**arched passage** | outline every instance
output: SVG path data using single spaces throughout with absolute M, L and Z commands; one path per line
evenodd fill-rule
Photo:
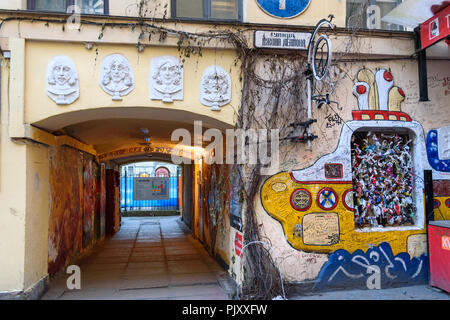
M 173 110 L 162 110 L 157 114 L 138 108 L 104 108 L 100 109 L 70 112 L 39 121 L 32 125 L 58 136 L 66 136 L 88 147 L 91 153 L 75 149 L 77 144 L 50 146 L 49 156 L 50 166 L 50 214 L 48 247 L 49 245 L 49 262 L 48 269 L 51 276 L 64 273 L 64 268 L 69 264 L 76 263 L 78 257 L 97 252 L 102 258 L 104 253 L 97 251 L 105 245 L 121 243 L 129 249 L 121 250 L 114 245 L 115 250 L 99 260 L 107 265 L 120 268 L 125 263 L 123 272 L 142 281 L 150 281 L 152 275 L 146 275 L 142 278 L 129 269 L 129 265 L 139 266 L 143 274 L 151 262 L 159 267 L 151 272 L 163 272 L 169 279 L 167 285 L 195 281 L 195 274 L 202 274 L 198 281 L 217 282 L 214 277 L 222 268 L 215 266 L 212 259 L 209 265 L 204 264 L 206 252 L 194 238 L 202 240 L 207 217 L 202 214 L 201 208 L 203 201 L 200 190 L 201 183 L 195 163 L 181 164 L 181 187 L 180 187 L 182 202 L 180 206 L 181 217 L 161 218 L 162 220 L 122 217 L 120 200 L 121 186 L 120 168 L 131 163 L 150 161 L 172 162 L 171 153 L 178 141 L 171 141 L 171 133 L 177 129 L 185 129 L 194 137 L 194 119 L 198 120 L 198 116 L 186 112 L 182 117 L 174 115 Z M 223 130 L 231 126 L 213 118 L 202 117 L 203 131 L 209 128 L 216 128 Z M 179 282 L 175 282 L 177 272 L 192 278 Z M 180 271 L 178 265 L 181 260 L 192 265 Z M 141 241 L 152 242 L 152 246 L 134 246 Z M 115 280 L 128 282 L 126 276 L 122 274 Z M 156 247 L 160 248 L 153 258 L 152 249 Z M 94 265 L 99 262 L 93 257 Z M 182 245 L 188 240 L 189 246 Z M 184 158 L 186 163 L 192 159 Z M 87 264 L 88 269 L 92 266 Z

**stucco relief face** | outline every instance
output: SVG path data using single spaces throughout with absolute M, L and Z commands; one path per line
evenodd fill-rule
M 46 87 L 48 96 L 58 104 L 65 105 L 73 103 L 79 96 L 79 91 L 78 76 L 75 64 L 69 57 L 61 55 L 53 58 L 48 65 L 46 79 L 47 77 L 47 83 Z
M 103 60 L 101 69 L 100 80 L 100 85 L 104 91 L 111 95 L 113 100 L 122 100 L 122 96 L 129 94 L 134 88 L 134 77 L 132 69 L 127 59 L 123 56 L 119 54 L 113 54 L 108 56 Z
M 170 56 L 163 56 L 152 59 L 150 69 L 150 93 L 151 99 L 157 100 L 161 100 L 164 102 L 173 102 L 173 100 L 183 100 L 183 67 L 177 58 Z
M 219 66 L 212 66 L 207 68 L 203 74 L 201 83 L 200 92 L 200 97 L 201 103 L 207 106 L 211 107 L 211 110 L 220 111 L 220 107 L 225 105 L 229 103 L 231 99 L 231 78 L 226 70 Z

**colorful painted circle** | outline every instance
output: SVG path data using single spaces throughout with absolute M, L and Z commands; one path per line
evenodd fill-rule
M 327 187 L 320 190 L 317 197 L 317 204 L 321 209 L 326 210 L 331 210 L 335 208 L 337 204 L 338 200 L 338 198 L 336 192 L 332 189 Z
M 260 8 L 268 14 L 277 18 L 291 18 L 295 17 L 305 11 L 310 4 L 311 0 L 255 0 L 260 7 Z
M 438 199 L 434 199 L 434 209 L 436 209 L 440 207 L 441 203 Z
M 312 202 L 312 198 L 310 192 L 305 189 L 301 188 L 293 191 L 293 192 L 290 199 L 291 205 L 294 209 L 300 211 L 304 211 L 308 210 L 311 206 Z
M 345 208 L 351 211 L 354 211 L 354 193 L 353 189 L 347 189 L 344 193 L 342 198 L 343 204 Z
M 447 200 L 446 198 L 445 204 L 447 208 L 450 208 L 450 198 L 448 198 Z

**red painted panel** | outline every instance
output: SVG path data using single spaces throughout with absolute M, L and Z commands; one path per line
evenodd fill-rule
M 430 224 L 428 228 L 429 256 L 430 262 L 430 285 L 437 287 L 450 293 L 450 224 L 446 221 L 441 224 L 447 223 L 446 227 L 442 226 L 432 225 Z

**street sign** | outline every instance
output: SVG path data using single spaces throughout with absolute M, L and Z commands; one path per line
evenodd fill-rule
M 277 18 L 292 18 L 302 13 L 310 4 L 311 0 L 256 0 L 261 9 L 268 14 Z
M 306 50 L 311 36 L 311 33 L 293 32 L 267 31 L 262 30 L 256 30 L 254 36 L 254 46 L 258 48 L 286 49 L 293 49 L 297 50 L 302 49 Z

